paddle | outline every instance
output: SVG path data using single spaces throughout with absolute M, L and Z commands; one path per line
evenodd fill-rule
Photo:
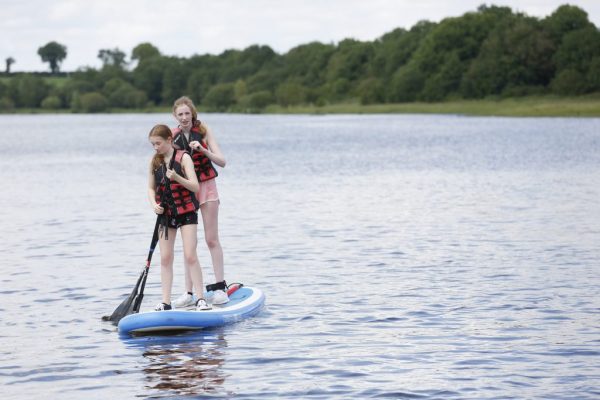
M 103 316 L 102 319 L 106 321 L 110 321 L 116 324 L 124 317 L 133 313 L 138 313 L 140 308 L 143 297 L 143 293 L 153 253 L 157 243 L 158 243 L 159 229 L 160 222 L 162 215 L 158 215 L 155 226 L 146 264 L 135 285 L 131 293 L 114 311 L 110 316 Z
M 146 265 L 142 271 L 131 293 L 114 311 L 110 316 L 103 316 L 102 319 L 106 321 L 110 321 L 116 324 L 124 317 L 133 313 L 138 313 L 143 299 L 145 286 L 150 265 L 153 253 L 159 238 L 159 227 L 161 224 L 161 219 L 164 218 L 165 214 L 159 214 L 157 218 L 149 251 L 146 263 Z M 166 165 L 163 164 L 165 171 L 163 175 L 166 185 L 170 184 L 169 180 L 166 176 Z M 172 169 L 175 156 L 173 155 L 168 169 Z M 163 205 L 163 203 L 165 192 L 162 193 L 160 204 Z M 166 219 L 165 221 L 165 228 L 166 226 Z

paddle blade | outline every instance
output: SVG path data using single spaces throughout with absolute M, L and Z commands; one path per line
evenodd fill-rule
M 114 311 L 110 316 L 103 316 L 102 319 L 106 321 L 110 321 L 116 325 L 124 317 L 132 313 L 135 301 L 138 296 L 138 292 L 141 283 L 143 279 L 147 273 L 147 269 L 144 269 L 140 275 L 131 293 Z

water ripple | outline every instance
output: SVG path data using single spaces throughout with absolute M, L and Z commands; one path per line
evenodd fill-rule
M 11 182 L 12 195 L 26 200 L 27 216 L 10 207 L 0 208 L 3 222 L 12 229 L 0 246 L 3 257 L 1 284 L 0 380 L 5 398 L 117 399 L 136 398 L 336 399 L 361 398 L 420 399 L 598 399 L 600 303 L 599 250 L 600 147 L 598 120 L 471 118 L 452 116 L 286 116 L 206 115 L 231 163 L 219 175 L 221 241 L 225 250 L 227 279 L 257 286 L 266 291 L 268 304 L 256 318 L 228 327 L 168 336 L 120 337 L 112 324 L 102 321 L 130 292 L 145 262 L 154 221 L 143 189 L 150 150 L 143 128 L 123 133 L 122 126 L 149 127 L 167 115 L 20 115 L 18 127 L 40 142 L 51 136 L 54 152 L 31 150 L 37 162 Z M 150 270 L 143 307 L 148 308 L 160 300 L 160 256 L 157 250 Z M 20 154 L 7 139 L 0 158 L 0 174 L 13 170 Z M 200 230 L 198 250 L 206 281 L 212 281 L 211 261 Z M 174 292 L 184 288 L 181 249 L 176 247 Z M 0 134 L 17 130 L 10 118 L 0 117 Z M 31 201 L 31 184 L 46 202 Z M 100 192 L 88 190 L 91 175 Z M 0 204 L 11 204 L 0 193 Z

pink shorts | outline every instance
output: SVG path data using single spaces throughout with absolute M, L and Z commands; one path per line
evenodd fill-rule
M 216 179 L 213 178 L 207 181 L 199 182 L 199 190 L 196 194 L 200 205 L 210 201 L 219 201 L 218 191 L 217 190 Z

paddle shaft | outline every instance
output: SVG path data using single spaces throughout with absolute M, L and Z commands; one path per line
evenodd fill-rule
M 159 239 L 159 229 L 161 217 L 161 215 L 157 215 L 157 219 L 156 221 L 152 239 L 151 242 L 148 255 L 146 264 L 146 268 L 149 268 L 154 251 Z
M 140 285 L 139 292 L 135 298 L 132 310 L 134 313 L 138 313 L 140 309 L 143 298 L 143 294 L 151 261 L 154 251 L 159 239 L 159 230 L 161 218 L 161 215 L 157 215 L 157 218 L 152 238 L 148 255 L 145 268 L 143 272 L 143 276 Z

